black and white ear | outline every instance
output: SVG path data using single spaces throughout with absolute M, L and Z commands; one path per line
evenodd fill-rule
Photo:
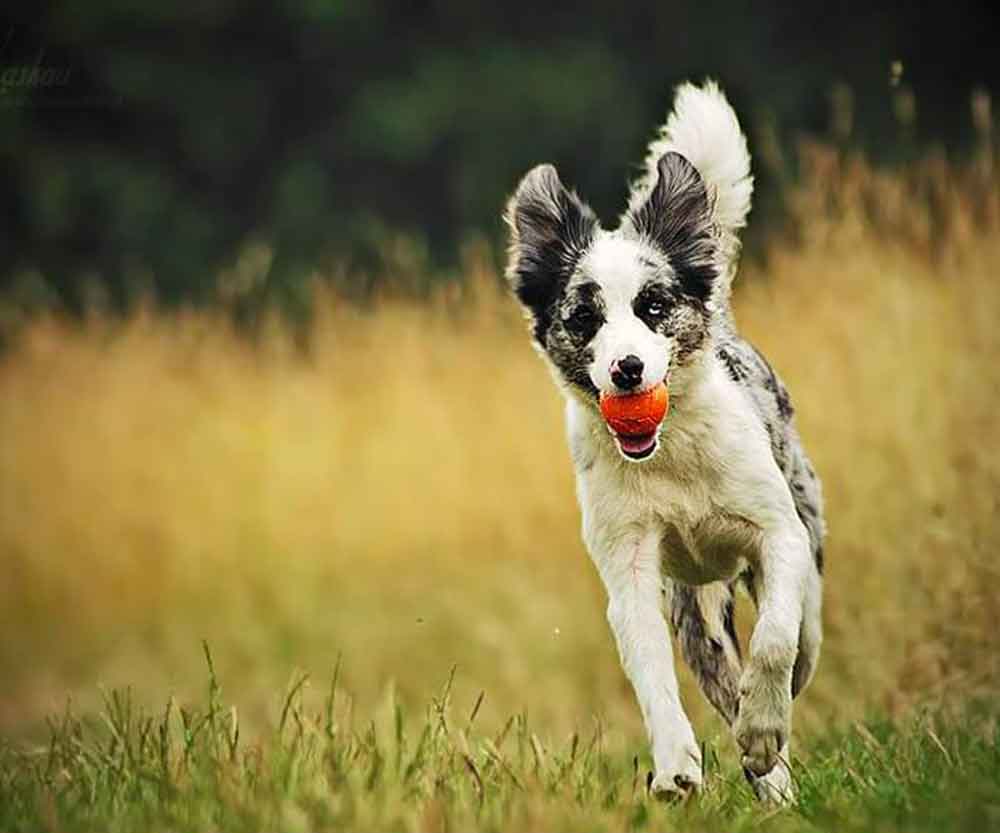
M 564 187 L 553 165 L 546 164 L 535 167 L 522 180 L 508 204 L 505 217 L 511 235 L 506 276 L 518 298 L 533 317 L 535 339 L 542 343 L 550 322 L 554 303 L 574 270 L 581 255 L 591 242 L 598 227 L 598 222 L 594 212 L 573 193 Z
M 660 158 L 656 167 L 657 179 L 646 196 L 640 194 L 628 211 L 627 218 L 637 233 L 655 245 L 666 254 L 676 272 L 685 292 L 702 301 L 707 301 L 719 272 L 716 237 L 712 219 L 712 211 L 704 181 L 696 168 L 681 154 L 670 150 Z

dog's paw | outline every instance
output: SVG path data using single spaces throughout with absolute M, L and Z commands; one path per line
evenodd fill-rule
M 702 784 L 702 772 L 700 751 L 696 745 L 682 745 L 672 754 L 664 758 L 665 765 L 658 765 L 656 773 L 648 783 L 650 794 L 660 800 L 671 802 L 688 800 L 700 791 Z
M 790 692 L 784 693 L 779 686 L 743 685 L 741 689 L 741 696 L 738 716 L 733 728 L 736 741 L 742 752 L 742 764 L 745 770 L 757 777 L 765 776 L 774 769 L 790 735 L 791 701 Z
M 783 729 L 749 725 L 737 729 L 736 740 L 742 751 L 742 766 L 754 775 L 760 777 L 772 771 L 779 760 L 780 751 L 784 745 L 786 735 Z

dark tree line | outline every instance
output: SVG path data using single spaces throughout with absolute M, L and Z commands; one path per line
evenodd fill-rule
M 213 297 L 217 276 L 251 240 L 271 244 L 273 256 L 264 270 L 263 294 L 292 291 L 310 271 L 334 266 L 345 282 L 385 271 L 389 241 L 407 238 L 432 268 L 453 263 L 461 240 L 476 232 L 500 239 L 499 209 L 519 176 L 537 161 L 553 161 L 607 221 L 623 207 L 626 182 L 654 127 L 663 119 L 678 80 L 711 76 L 721 80 L 752 134 L 765 122 L 787 143 L 799 132 L 829 133 L 831 88 L 838 83 L 853 91 L 853 129 L 850 138 L 887 163 L 901 152 L 890 83 L 912 88 L 918 111 L 908 140 L 917 145 L 940 141 L 959 153 L 969 140 L 968 92 L 977 85 L 997 90 L 993 12 L 985 5 L 911 4 L 895 9 L 821 2 L 573 3 L 423 1 L 412 3 L 294 0 L 280 5 L 212 0 L 198 4 L 94 0 L 22 6 L 0 33 L 0 192 L 3 196 L 2 287 L 78 305 L 92 286 L 120 304 L 148 289 L 166 301 Z M 778 204 L 774 176 L 758 167 L 757 230 L 765 229 Z

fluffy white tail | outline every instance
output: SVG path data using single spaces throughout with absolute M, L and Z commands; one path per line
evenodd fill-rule
M 737 235 L 739 229 L 746 225 L 746 217 L 750 210 L 753 187 L 747 143 L 735 113 L 725 96 L 714 81 L 707 81 L 700 87 L 687 82 L 678 88 L 671 114 L 649 147 L 643 175 L 633 190 L 632 205 L 640 204 L 657 180 L 657 162 L 668 150 L 680 153 L 698 170 L 707 187 L 714 221 L 723 239 L 726 255 L 735 255 L 739 245 Z

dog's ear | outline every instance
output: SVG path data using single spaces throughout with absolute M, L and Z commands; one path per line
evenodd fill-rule
M 573 193 L 564 187 L 553 165 L 545 164 L 532 169 L 522 180 L 508 204 L 505 218 L 510 230 L 510 242 L 506 275 L 516 295 L 533 317 L 535 339 L 542 342 L 551 320 L 553 304 L 572 273 L 580 256 L 591 242 L 598 227 L 598 222 L 594 212 Z
M 695 167 L 681 154 L 671 151 L 664 154 L 657 163 L 657 180 L 645 198 L 630 207 L 627 217 L 636 232 L 651 242 L 667 255 L 686 293 L 704 302 L 708 300 L 714 282 L 718 275 L 717 248 L 709 198 L 704 181 Z

